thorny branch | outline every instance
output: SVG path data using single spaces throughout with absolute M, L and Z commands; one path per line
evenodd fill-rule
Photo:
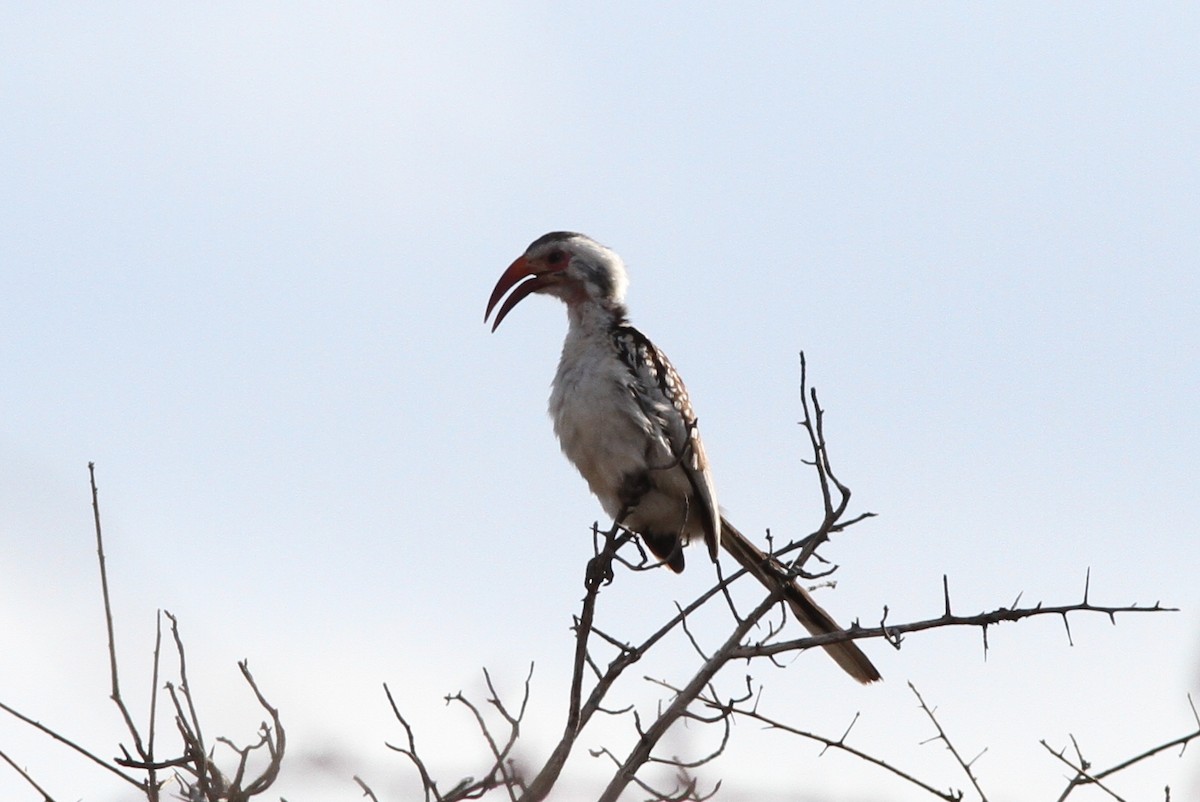
M 747 644 L 735 656 L 739 658 L 779 654 L 846 640 L 885 638 L 896 648 L 900 648 L 903 634 L 937 628 L 963 626 L 979 627 L 983 631 L 986 645 L 986 627 L 1003 622 L 1013 622 L 1028 618 L 1047 615 L 1060 616 L 1065 622 L 1069 613 L 1096 613 L 1108 616 L 1115 625 L 1116 614 L 1178 612 L 1177 608 L 1164 607 L 1158 602 L 1151 606 L 1136 605 L 1114 606 L 1095 605 L 1088 601 L 1086 597 L 1078 603 L 1046 606 L 1040 603 L 1032 607 L 1020 608 L 1001 608 L 972 615 L 957 615 L 951 612 L 947 594 L 945 610 L 941 616 L 907 623 L 893 624 L 882 623 L 879 627 L 865 627 L 855 624 L 842 632 L 805 637 L 787 641 Z
M 773 719 L 747 704 L 753 695 L 749 688 L 742 697 L 721 701 L 712 681 L 732 660 L 774 659 L 778 655 L 850 639 L 882 638 L 898 649 L 907 633 L 949 626 L 973 626 L 981 628 L 986 646 L 987 626 L 1044 615 L 1058 615 L 1067 623 L 1069 613 L 1100 613 L 1114 619 L 1118 613 L 1170 611 L 1161 605 L 1102 606 L 1090 602 L 1087 582 L 1080 604 L 1001 608 L 972 615 L 958 615 L 952 611 L 947 582 L 943 583 L 943 613 L 938 617 L 901 624 L 887 623 L 887 608 L 879 627 L 852 626 L 846 632 L 776 641 L 781 625 L 766 623 L 766 615 L 780 600 L 772 593 L 747 615 L 738 616 L 726 589 L 747 572 L 743 569 L 725 577 L 684 607 L 641 642 L 631 642 L 598 629 L 595 622 L 599 594 L 614 578 L 614 563 L 636 572 L 654 566 L 631 533 L 616 524 L 606 532 L 593 527 L 596 548 L 585 574 L 585 592 L 580 613 L 574 618 L 575 651 L 571 686 L 562 736 L 528 787 L 513 783 L 504 788 L 510 799 L 538 802 L 550 795 L 580 735 L 597 711 L 630 716 L 635 741 L 622 759 L 609 746 L 590 749 L 591 755 L 612 760 L 616 771 L 599 798 L 600 802 L 615 802 L 631 783 L 656 800 L 702 800 L 714 794 L 720 783 L 703 796 L 691 771 L 712 761 L 724 751 L 733 717 L 741 716 L 850 754 L 946 802 L 962 800 L 962 791 L 945 791 L 847 743 L 850 727 L 839 739 L 828 738 Z M 813 575 L 803 568 L 812 558 L 824 563 L 816 550 L 833 535 L 873 516 L 870 512 L 847 516 L 851 491 L 834 473 L 825 440 L 824 413 L 816 392 L 807 386 L 807 365 L 801 353 L 801 405 L 812 458 L 804 461 L 813 467 L 822 498 L 822 522 L 810 536 L 770 551 L 773 557 L 791 556 L 788 566 L 793 575 L 808 578 L 826 575 L 837 568 L 832 565 Z M 647 722 L 634 706 L 608 711 L 603 704 L 618 680 L 653 647 L 677 629 L 682 631 L 701 661 L 693 676 L 681 688 L 661 680 L 651 680 L 669 692 L 669 698 Z M 466 791 L 479 795 L 490 789 L 490 780 L 504 777 L 500 769 L 511 740 L 500 750 L 480 716 L 476 721 L 492 749 L 493 765 L 487 774 L 489 782 L 461 782 L 451 794 L 442 794 L 416 750 L 412 728 L 400 713 L 388 691 L 389 702 L 406 735 L 406 746 L 392 748 L 405 754 L 415 766 L 427 800 L 466 799 Z M 695 759 L 654 755 L 663 735 L 681 719 L 723 727 L 720 745 L 708 755 Z M 719 594 L 726 596 L 733 611 L 734 628 L 720 647 L 708 653 L 688 623 L 688 617 Z M 653 764 L 675 766 L 677 773 L 673 790 L 657 789 L 637 774 L 642 767 Z M 918 693 L 922 707 L 983 801 L 987 799 L 971 768 L 975 759 L 963 759 Z M 606 662 L 595 653 L 597 642 L 615 653 Z M 627 559 L 620 553 L 625 545 L 638 550 L 636 559 Z M 765 633 L 750 639 L 751 631 L 765 626 Z M 591 676 L 591 689 L 585 693 L 585 680 Z M 468 704 L 459 693 L 453 699 Z

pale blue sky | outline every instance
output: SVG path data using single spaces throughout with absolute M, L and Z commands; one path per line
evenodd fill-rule
M 381 743 L 398 737 L 378 686 L 390 681 L 430 750 L 460 750 L 472 727 L 439 700 L 459 688 L 479 693 L 482 664 L 513 691 L 535 660 L 531 760 L 560 726 L 569 634 L 598 505 L 559 452 L 543 410 L 565 321 L 554 302 L 530 299 L 492 336 L 481 319 L 493 281 L 530 240 L 550 229 L 584 230 L 626 257 L 633 321 L 666 350 L 690 385 L 727 512 L 746 531 L 804 534 L 818 518 L 797 426 L 797 351 L 804 350 L 827 410 L 832 454 L 860 509 L 880 514 L 827 551 L 844 569 L 822 601 L 844 621 L 910 620 L 938 614 L 943 573 L 963 613 L 1024 601 L 1074 602 L 1091 567 L 1093 601 L 1171 603 L 1181 614 L 1073 622 L 1074 649 L 1051 619 L 993 630 L 986 664 L 975 632 L 914 635 L 900 652 L 868 644 L 888 682 L 859 690 L 816 654 L 762 678 L 775 715 L 836 735 L 858 711 L 857 742 L 943 786 L 963 786 L 916 710 L 904 680 L 914 680 L 970 754 L 997 799 L 1054 798 L 1063 772 L 1036 742 L 1077 736 L 1099 766 L 1187 730 L 1186 693 L 1199 690 L 1200 560 L 1195 521 L 1200 284 L 1200 9 L 1193 4 L 770 4 L 760 8 L 516 3 L 108 5 L 41 4 L 0 10 L 0 360 L 0 698 L 110 754 L 120 729 L 109 703 L 85 464 L 98 462 L 111 571 L 131 701 L 143 705 L 155 608 L 180 615 L 210 730 L 249 740 L 258 721 L 234 665 L 245 657 L 289 726 L 294 759 L 278 790 L 292 801 L 358 799 L 354 771 L 397 800 L 412 775 Z M 834 800 L 923 799 L 867 767 L 745 725 L 736 750 L 704 776 L 725 778 L 725 799 L 818 796 Z M 701 559 L 684 575 L 625 576 L 606 596 L 609 630 L 635 635 L 711 579 Z M 0 747 L 31 767 L 60 799 L 120 800 L 119 789 L 13 722 L 0 719 Z M 1196 757 L 1158 759 L 1127 793 L 1200 793 Z M 677 677 L 689 655 L 680 643 L 641 673 Z M 0 799 L 33 799 L 10 772 L 0 770 Z M 579 790 L 601 766 L 585 756 L 573 768 Z M 650 705 L 654 691 L 635 682 L 623 692 Z

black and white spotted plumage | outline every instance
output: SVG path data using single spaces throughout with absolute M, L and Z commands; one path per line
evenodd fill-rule
M 488 303 L 487 316 L 499 305 L 493 328 L 524 298 L 533 293 L 553 295 L 567 304 L 569 326 L 550 396 L 549 411 L 561 446 L 610 516 L 640 536 L 649 549 L 676 573 L 684 568 L 683 547 L 693 540 L 703 540 L 714 563 L 720 545 L 768 589 L 779 589 L 798 620 L 814 634 L 842 632 L 839 626 L 787 573 L 775 559 L 765 554 L 721 516 L 712 474 L 686 387 L 665 354 L 628 322 L 623 299 L 628 282 L 624 264 L 617 254 L 586 236 L 571 232 L 551 232 L 534 241 L 500 278 Z M 842 641 L 825 647 L 840 666 L 862 683 L 879 679 L 878 671 L 852 641 Z
M 646 454 L 647 471 L 627 475 L 620 501 L 634 516 L 642 503 L 652 503 L 646 496 L 668 489 L 674 484 L 666 474 L 681 470 L 691 488 L 668 525 L 649 520 L 643 523 L 643 531 L 630 524 L 630 528 L 640 532 L 649 549 L 677 573 L 684 568 L 683 547 L 699 525 L 711 559 L 715 560 L 720 539 L 721 521 L 711 472 L 698 429 L 698 423 L 683 381 L 664 353 L 639 331 L 625 322 L 613 326 L 610 334 L 619 358 L 629 370 L 628 390 L 644 416 L 658 428 L 661 440 L 672 453 L 662 463 L 654 460 L 663 457 L 662 448 L 655 446 Z

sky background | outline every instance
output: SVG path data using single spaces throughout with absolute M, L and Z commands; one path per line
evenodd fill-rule
M 109 757 L 124 737 L 109 691 L 86 464 L 97 462 L 123 679 L 134 714 L 144 719 L 157 608 L 179 616 L 206 731 L 249 742 L 261 717 L 235 666 L 243 658 L 285 720 L 291 756 L 274 794 L 293 801 L 358 799 L 357 772 L 386 800 L 412 798 L 412 772 L 383 742 L 401 740 L 380 688 L 388 681 L 447 786 L 482 769 L 483 750 L 471 721 L 441 698 L 460 689 L 482 701 L 482 666 L 512 698 L 535 662 L 526 756 L 542 761 L 561 726 L 577 601 L 598 505 L 556 446 L 544 407 L 566 321 L 555 301 L 528 299 L 493 336 L 481 319 L 493 282 L 530 241 L 550 229 L 582 230 L 620 252 L 631 270 L 631 319 L 666 351 L 689 384 L 727 513 L 745 531 L 799 537 L 819 523 L 819 503 L 798 425 L 798 351 L 826 408 L 831 455 L 859 510 L 880 514 L 824 550 L 840 566 L 838 587 L 818 598 L 844 622 L 910 621 L 939 615 L 944 574 L 958 612 L 1080 600 L 1088 568 L 1093 602 L 1176 605 L 1178 614 L 1071 618 L 1074 647 L 1054 618 L 992 628 L 986 661 L 977 630 L 910 635 L 901 650 L 866 644 L 887 681 L 859 689 L 820 654 L 804 654 L 781 670 L 753 667 L 767 713 L 836 738 L 859 712 L 851 742 L 943 788 L 966 786 L 906 687 L 913 681 L 968 756 L 993 800 L 1056 799 L 1066 772 L 1037 741 L 1063 747 L 1072 733 L 1098 768 L 1194 729 L 1186 694 L 1200 690 L 1200 550 L 1196 536 L 1200 370 L 1200 6 L 1184 3 L 824 4 L 487 4 L 6 4 L 0 21 L 0 699 Z M 743 722 L 727 755 L 699 776 L 724 782 L 721 799 L 915 800 L 928 798 L 864 764 Z M 20 723 L 0 717 L 0 746 L 62 800 L 126 801 L 122 786 Z M 602 597 L 604 628 L 633 640 L 712 580 L 695 555 L 688 573 L 623 575 Z M 1130 798 L 1200 798 L 1196 750 L 1162 756 L 1114 783 Z M 632 675 L 618 696 L 651 711 L 659 693 L 639 677 L 686 678 L 692 654 L 679 640 Z M 588 800 L 607 767 L 580 752 L 558 798 Z M 673 736 L 665 751 L 704 753 L 717 736 L 692 727 Z M 628 728 L 585 733 L 580 746 L 628 749 Z M 34 792 L 2 768 L 0 799 L 36 800 Z M 740 687 L 742 667 L 722 676 L 725 693 Z M 726 632 L 714 618 L 706 643 Z

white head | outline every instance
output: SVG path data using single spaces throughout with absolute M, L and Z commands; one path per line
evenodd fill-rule
M 623 262 L 615 252 L 583 234 L 559 231 L 543 235 L 530 244 L 523 255 L 513 262 L 497 282 L 488 304 L 485 321 L 497 303 L 510 289 L 517 287 L 498 310 L 492 330 L 498 327 L 503 318 L 524 298 L 533 293 L 549 294 L 559 298 L 570 306 L 586 303 L 594 303 L 618 315 L 624 315 L 623 303 L 629 280 Z

